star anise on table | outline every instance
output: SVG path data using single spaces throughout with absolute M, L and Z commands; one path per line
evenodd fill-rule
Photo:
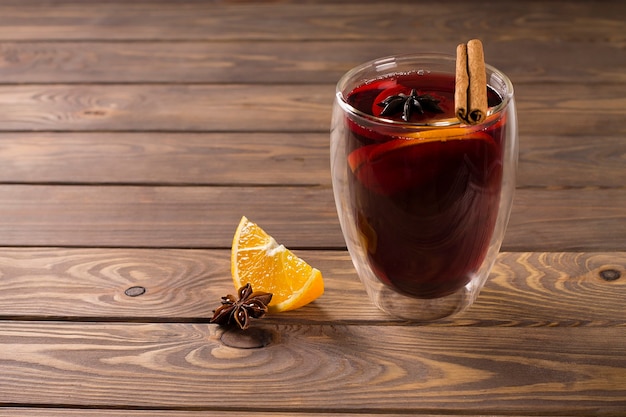
M 376 104 L 384 109 L 380 113 L 381 116 L 391 116 L 396 114 L 402 112 L 402 119 L 407 122 L 409 121 L 414 111 L 416 111 L 420 114 L 424 114 L 425 111 L 440 113 L 444 111 L 439 106 L 439 100 L 427 94 L 421 95 L 417 94 L 416 89 L 412 89 L 409 95 L 402 93 L 389 96 L 382 101 Z
M 214 315 L 209 322 L 226 326 L 236 324 L 243 330 L 249 327 L 250 318 L 258 319 L 262 317 L 267 313 L 268 305 L 271 300 L 273 294 L 259 291 L 254 292 L 249 282 L 238 290 L 238 300 L 233 295 L 229 294 L 223 297 L 221 301 L 222 305 L 213 311 Z

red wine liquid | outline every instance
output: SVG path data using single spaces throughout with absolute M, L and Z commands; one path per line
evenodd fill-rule
M 358 227 L 372 268 L 381 281 L 401 292 L 419 298 L 437 298 L 453 293 L 467 284 L 478 270 L 485 257 L 496 221 L 502 177 L 503 119 L 487 121 L 484 127 L 462 127 L 460 136 L 420 140 L 389 135 L 381 129 L 366 127 L 348 119 L 349 182 L 350 196 L 353 200 Z M 391 94 L 410 94 L 411 89 L 438 99 L 441 112 L 414 112 L 410 122 L 422 122 L 454 117 L 454 76 L 440 74 L 404 74 L 378 80 L 356 88 L 348 95 L 347 102 L 364 113 L 379 115 L 381 108 L 376 104 Z M 497 105 L 502 99 L 493 91 L 489 89 L 489 106 Z M 400 115 L 388 116 L 401 122 Z

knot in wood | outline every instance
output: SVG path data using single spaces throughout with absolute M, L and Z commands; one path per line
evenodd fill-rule
M 134 286 L 125 290 L 125 294 L 130 297 L 136 297 L 142 295 L 146 292 L 146 288 L 141 286 Z
M 608 269 L 600 271 L 600 276 L 603 280 L 608 281 L 614 281 L 620 278 L 621 276 L 621 272 L 615 269 Z
M 107 112 L 103 110 L 98 109 L 95 109 L 91 110 L 84 110 L 83 113 L 85 116 L 92 117 L 103 117 L 107 115 Z

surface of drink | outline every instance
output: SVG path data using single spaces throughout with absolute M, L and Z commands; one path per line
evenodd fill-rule
M 439 298 L 453 293 L 468 283 L 481 265 L 486 255 L 497 217 L 501 184 L 505 117 L 497 114 L 478 126 L 460 125 L 433 127 L 436 121 L 454 118 L 454 76 L 449 74 L 417 73 L 403 73 L 389 76 L 358 86 L 347 97 L 347 102 L 362 113 L 390 119 L 396 124 L 409 123 L 413 125 L 406 135 L 398 135 L 398 128 L 386 132 L 382 127 L 364 126 L 348 116 L 347 123 L 348 187 L 361 244 L 373 271 L 382 282 L 402 293 L 419 298 Z M 497 105 L 501 99 L 493 90 L 488 91 L 489 106 Z M 385 113 L 385 102 L 396 101 L 396 108 Z M 421 96 L 423 105 L 405 102 Z M 430 123 L 416 132 L 414 123 Z

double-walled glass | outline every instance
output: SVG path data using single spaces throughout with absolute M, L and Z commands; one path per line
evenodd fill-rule
M 429 91 L 428 83 L 439 84 L 454 77 L 456 59 L 452 56 L 433 54 L 417 54 L 383 58 L 363 64 L 347 72 L 337 84 L 331 128 L 331 173 L 335 200 L 344 237 L 356 270 L 371 299 L 380 309 L 403 319 L 425 321 L 441 319 L 462 311 L 472 304 L 486 281 L 501 245 L 509 217 L 515 185 L 518 134 L 513 88 L 508 76 L 487 64 L 487 83 L 493 100 L 485 121 L 477 125 L 467 125 L 452 117 L 420 122 L 407 122 L 359 109 L 350 99 L 351 92 L 377 85 L 377 80 L 389 84 L 398 77 L 408 75 L 422 81 L 422 90 Z

